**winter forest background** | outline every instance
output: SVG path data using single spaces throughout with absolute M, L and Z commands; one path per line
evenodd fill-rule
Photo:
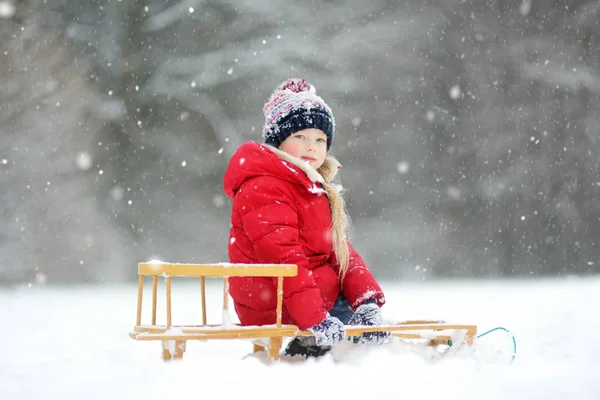
M 0 283 L 122 282 L 134 279 L 138 262 L 155 258 L 177 262 L 226 262 L 230 202 L 222 190 L 222 177 L 231 153 L 245 140 L 260 140 L 263 104 L 282 79 L 304 76 L 335 111 L 338 138 L 332 152 L 344 164 L 339 176 L 347 190 L 348 208 L 353 221 L 352 240 L 377 276 L 387 279 L 416 279 L 593 274 L 599 273 L 600 193 L 600 1 L 580 0 L 404 0 L 325 0 L 321 1 L 233 0 L 0 0 L 0 247 Z

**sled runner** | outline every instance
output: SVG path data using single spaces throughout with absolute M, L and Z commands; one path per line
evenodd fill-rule
M 229 263 L 199 264 L 159 262 L 138 263 L 138 286 L 136 323 L 129 337 L 139 341 L 160 341 L 162 346 L 162 356 L 165 361 L 182 358 L 189 340 L 209 340 L 248 339 L 252 341 L 254 352 L 267 351 L 267 359 L 278 360 L 284 339 L 299 336 L 311 336 L 312 332 L 299 330 L 297 326 L 282 324 L 283 278 L 297 275 L 297 266 L 290 264 L 233 264 Z M 228 280 L 230 276 L 257 276 L 278 278 L 276 323 L 272 325 L 260 326 L 240 326 L 229 321 Z M 384 331 L 391 332 L 393 336 L 406 341 L 420 341 L 430 346 L 472 346 L 477 335 L 477 325 L 450 324 L 443 321 L 421 320 L 413 320 L 379 326 L 346 326 L 347 337 L 359 336 L 366 332 Z M 202 317 L 202 325 L 176 325 L 172 323 L 172 277 L 194 277 L 200 279 L 200 290 Z M 223 322 L 218 325 L 207 325 L 205 277 L 217 277 L 223 279 Z M 152 278 L 152 295 L 151 324 L 142 324 L 142 311 L 144 282 L 146 275 Z M 158 282 L 159 275 L 165 279 L 166 324 L 157 324 Z

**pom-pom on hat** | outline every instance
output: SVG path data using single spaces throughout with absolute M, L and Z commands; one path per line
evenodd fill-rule
M 329 150 L 333 142 L 335 133 L 335 120 L 331 110 L 322 98 L 317 95 L 315 87 L 303 79 L 293 78 L 285 81 L 278 86 L 264 106 L 265 123 L 263 129 L 263 139 L 264 143 L 277 147 L 288 137 L 299 130 L 314 128 L 323 131 L 327 137 L 327 150 Z

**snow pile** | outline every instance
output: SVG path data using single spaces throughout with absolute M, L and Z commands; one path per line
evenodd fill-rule
M 396 343 L 390 346 L 357 346 L 349 343 L 339 347 L 323 358 L 301 361 L 284 357 L 278 364 L 265 362 L 263 353 L 251 354 L 252 343 L 245 340 L 188 342 L 183 361 L 166 364 L 161 361 L 160 342 L 136 342 L 127 337 L 136 320 L 136 285 L 57 288 L 41 286 L 0 289 L 0 319 L 4 324 L 0 337 L 3 347 L 0 359 L 0 399 L 183 399 L 191 398 L 298 399 L 317 398 L 380 399 L 526 399 L 530 398 L 596 400 L 600 397 L 600 383 L 596 377 L 600 361 L 600 346 L 593 335 L 600 330 L 600 321 L 594 317 L 600 304 L 600 279 L 571 279 L 563 280 L 444 283 L 402 283 L 382 282 L 388 303 L 383 308 L 385 320 L 441 319 L 455 323 L 478 324 L 480 333 L 499 325 L 509 328 L 517 337 L 517 357 L 513 364 L 493 359 L 496 354 L 495 343 L 505 347 L 507 338 L 500 332 L 495 340 L 479 343 L 475 352 L 459 351 L 451 357 L 443 357 L 434 349 L 416 345 Z M 198 284 L 195 280 L 178 279 L 173 282 L 173 324 L 200 324 L 201 314 Z M 207 290 L 209 323 L 219 323 L 221 319 L 222 286 L 220 280 L 209 280 Z M 144 324 L 149 320 L 151 305 L 149 297 L 144 299 Z M 158 320 L 165 319 L 164 302 L 158 301 Z

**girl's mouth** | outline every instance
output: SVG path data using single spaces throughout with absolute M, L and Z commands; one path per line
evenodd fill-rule
M 316 161 L 316 159 L 309 157 L 303 157 L 301 158 L 305 161 Z

